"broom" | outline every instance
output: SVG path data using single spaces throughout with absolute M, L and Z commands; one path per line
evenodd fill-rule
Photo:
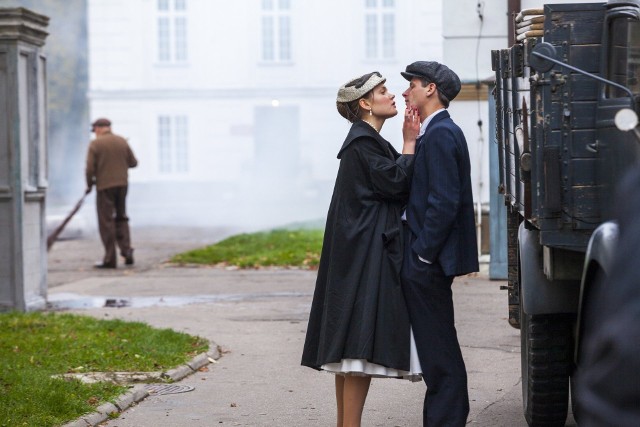
M 59 235 L 60 235 L 64 228 L 74 215 L 75 215 L 82 205 L 88 193 L 85 193 L 82 197 L 67 216 L 57 228 L 48 236 L 47 241 L 47 251 L 49 251 Z

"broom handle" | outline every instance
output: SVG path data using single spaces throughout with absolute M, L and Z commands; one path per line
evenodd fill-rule
M 70 220 L 75 215 L 82 205 L 84 200 L 89 193 L 85 193 L 81 199 L 77 203 L 72 210 L 59 226 L 48 236 L 47 241 L 47 251 L 49 251 L 59 235 Z

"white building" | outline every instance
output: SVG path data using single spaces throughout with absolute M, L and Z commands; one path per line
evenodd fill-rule
M 114 132 L 127 137 L 139 160 L 139 167 L 131 172 L 129 206 L 132 224 L 182 222 L 201 225 L 242 225 L 256 228 L 324 217 L 338 166 L 336 155 L 350 125 L 335 110 L 335 97 L 338 87 L 350 78 L 378 69 L 388 79 L 387 86 L 396 94 L 399 111 L 403 111 L 402 93 L 408 84 L 398 73 L 414 60 L 438 60 L 456 70 L 465 84 L 449 111 L 465 132 L 472 157 L 475 199 L 485 207 L 489 202 L 488 171 L 487 87 L 476 88 L 475 82 L 491 77 L 490 50 L 507 46 L 506 1 L 487 0 L 482 21 L 477 1 L 407 0 L 240 0 L 233 2 L 218 0 L 88 0 L 90 100 L 91 118 L 106 117 L 112 120 Z M 401 114 L 387 122 L 381 133 L 399 149 L 401 145 Z

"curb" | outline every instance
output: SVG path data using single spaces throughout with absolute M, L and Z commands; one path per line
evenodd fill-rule
M 118 397 L 114 403 L 106 403 L 97 407 L 94 412 L 82 416 L 78 419 L 62 425 L 61 427 L 95 427 L 111 418 L 111 414 L 115 413 L 119 414 L 150 396 L 149 392 L 145 388 L 145 384 L 137 384 L 124 394 Z M 178 381 L 196 372 L 201 368 L 218 359 L 221 357 L 218 347 L 215 343 L 211 343 L 211 348 L 208 352 L 199 354 L 185 364 L 165 372 L 160 377 L 173 381 Z

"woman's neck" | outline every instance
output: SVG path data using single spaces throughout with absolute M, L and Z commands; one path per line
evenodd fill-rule
M 384 123 L 384 120 L 382 120 L 368 116 L 370 117 L 365 117 L 361 119 L 368 124 L 375 130 L 379 133 Z

